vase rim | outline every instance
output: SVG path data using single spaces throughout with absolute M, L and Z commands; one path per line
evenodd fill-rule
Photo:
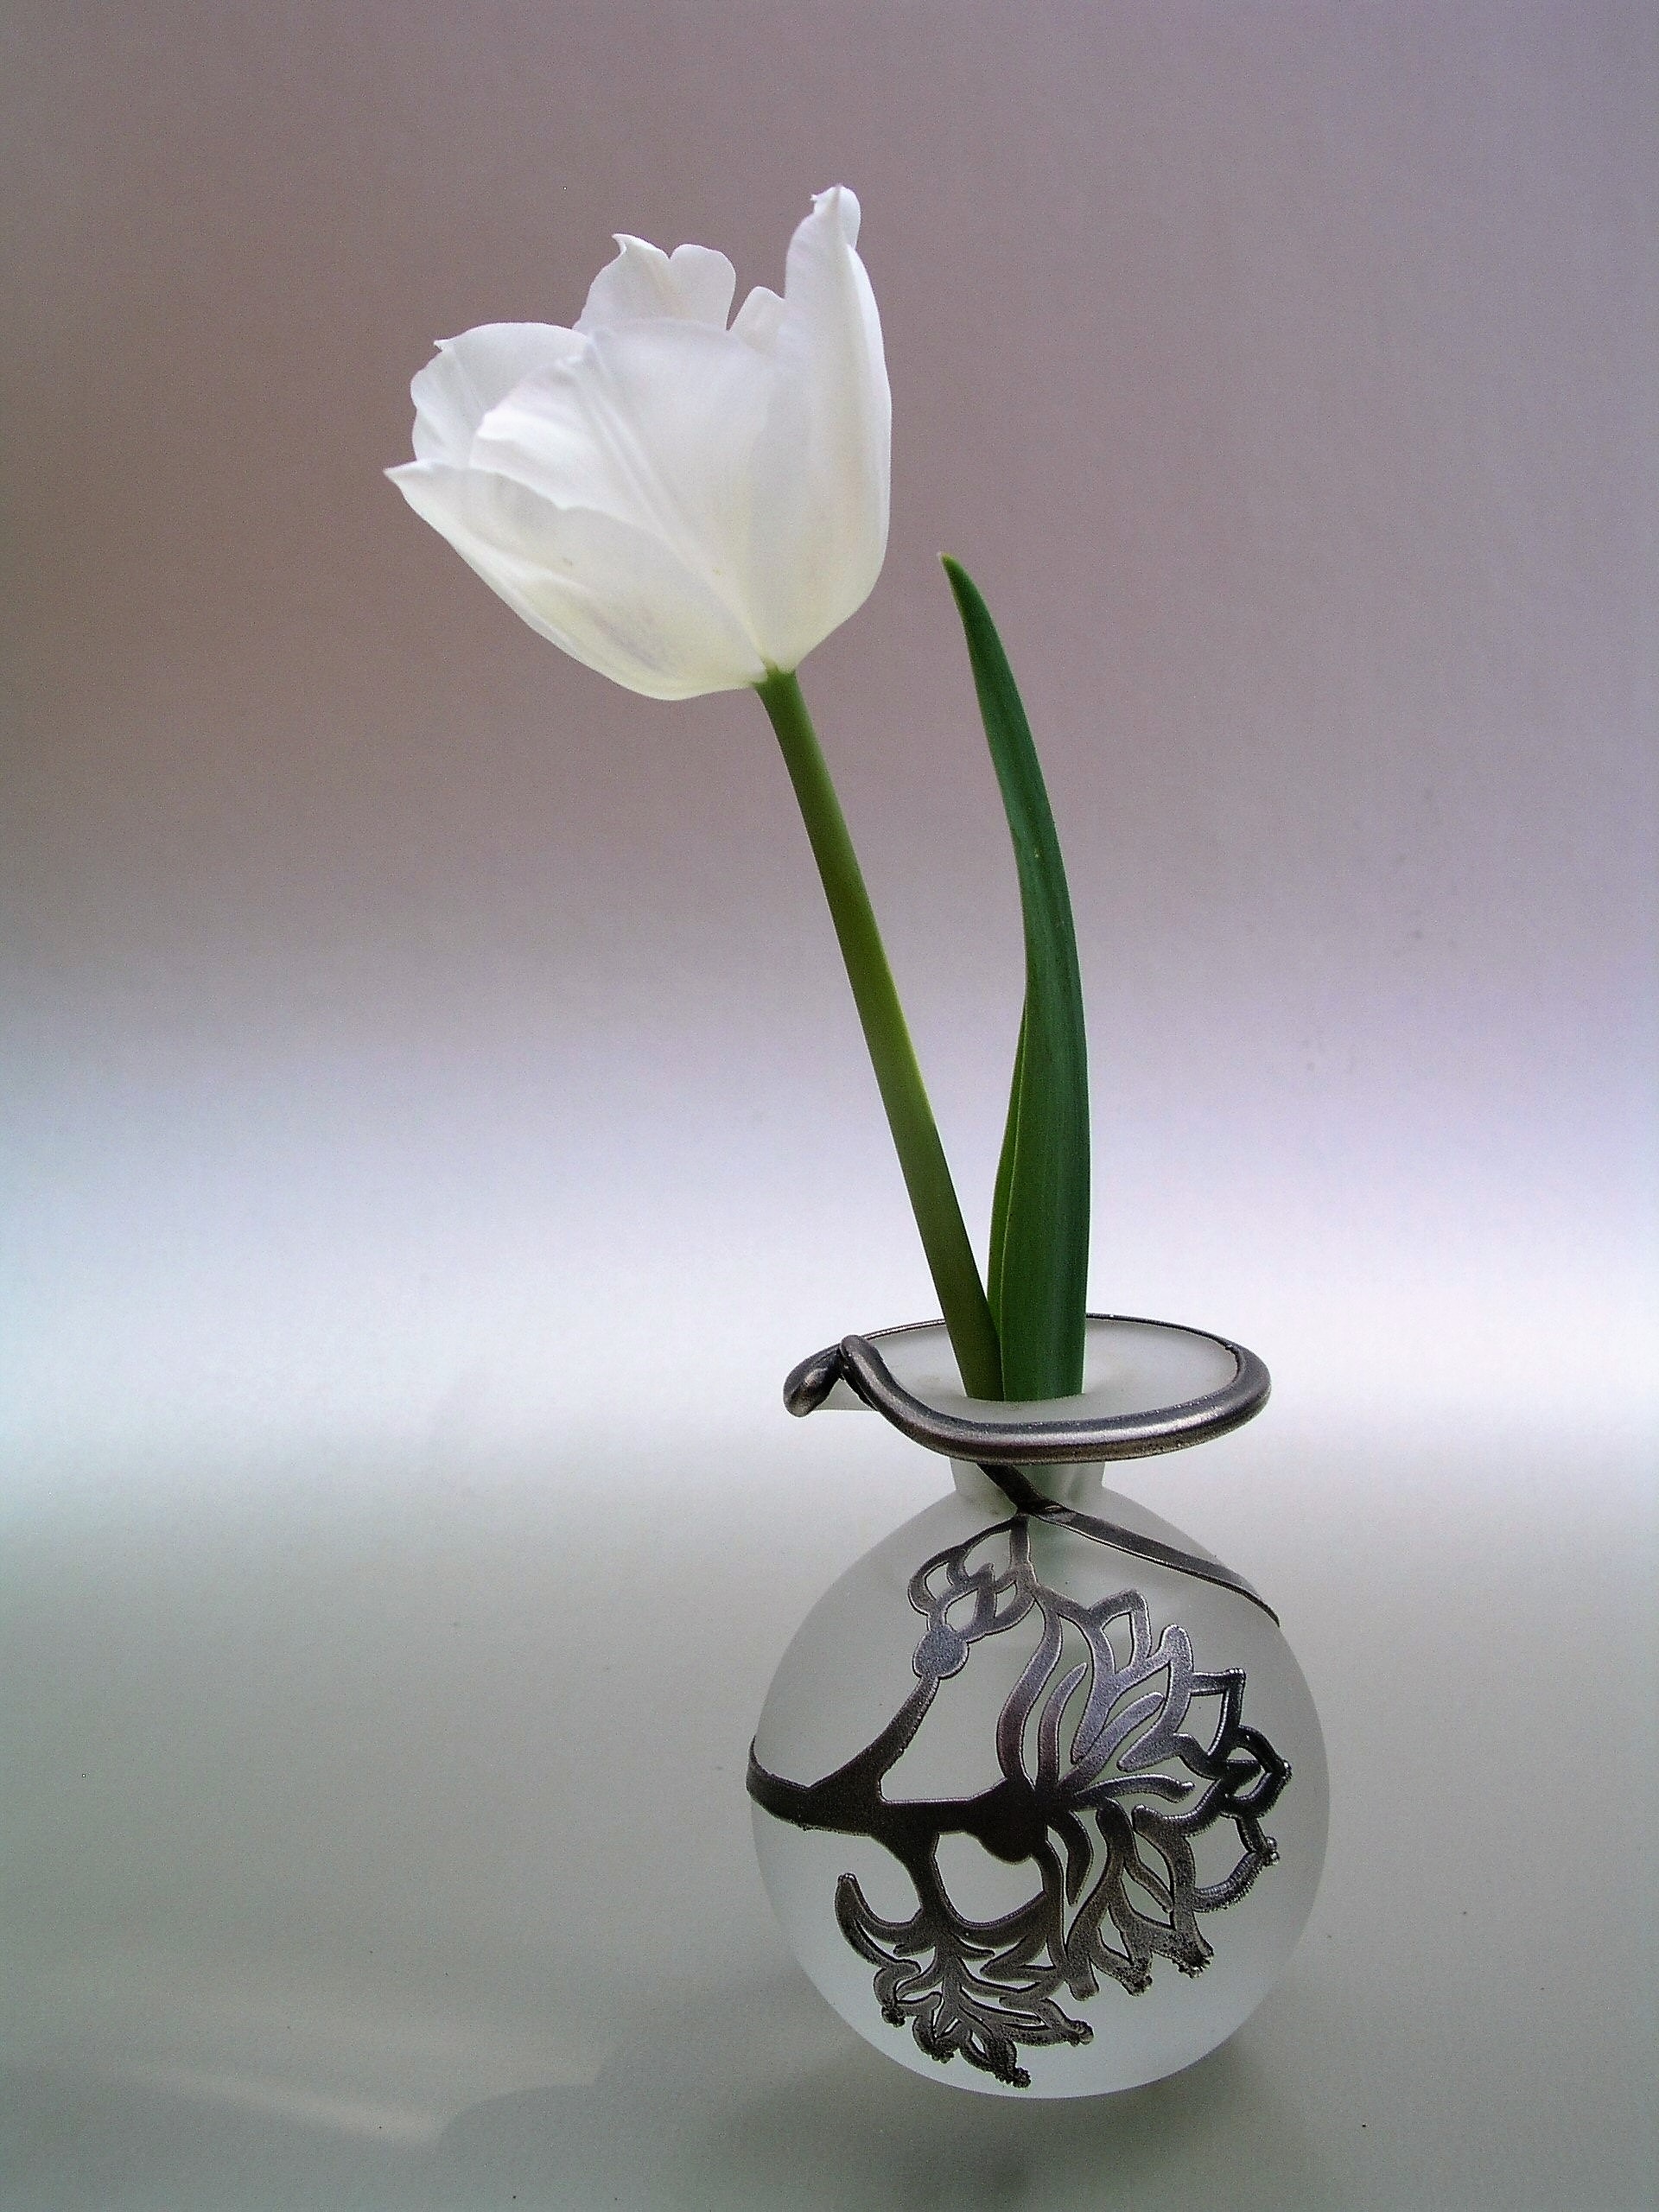
M 1011 1403 L 975 1399 L 950 1386 L 922 1389 L 894 1374 L 890 1354 L 913 1370 L 918 1352 L 949 1350 L 943 1322 L 931 1321 L 849 1336 L 797 1365 L 785 1383 L 785 1403 L 799 1417 L 830 1403 L 861 1404 L 880 1414 L 911 1440 L 960 1461 L 998 1465 L 1077 1463 L 1147 1456 L 1190 1446 L 1224 1433 L 1252 1418 L 1266 1402 L 1272 1385 L 1266 1365 L 1249 1349 L 1214 1332 L 1140 1317 L 1090 1314 L 1088 1336 L 1090 1354 L 1109 1364 L 1113 1352 L 1209 1350 L 1211 1370 L 1218 1351 L 1224 1370 L 1220 1382 L 1162 1403 L 1124 1405 L 1122 1380 L 1102 1382 L 1070 1398 Z

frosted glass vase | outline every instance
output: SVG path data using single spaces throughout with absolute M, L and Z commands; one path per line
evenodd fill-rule
M 1248 2018 L 1281 1972 L 1309 1916 L 1324 1858 L 1328 1800 L 1323 1738 L 1308 1688 L 1273 1613 L 1249 1586 L 1179 1530 L 1103 1485 L 1103 1462 L 1198 1443 L 1249 1418 L 1268 1395 L 1267 1370 L 1243 1349 L 1196 1331 L 1103 1316 L 1090 1319 L 1084 1394 L 1049 1403 L 1003 1405 L 965 1398 L 940 1325 L 848 1338 L 796 1370 L 785 1391 L 791 1410 L 872 1405 L 918 1443 L 951 1456 L 956 1487 L 851 1567 L 813 1609 L 783 1657 L 761 1712 L 748 1773 L 757 1853 L 768 1895 L 795 1955 L 834 2009 L 877 2049 L 918 2072 L 989 2094 L 1064 2098 L 1126 2088 L 1170 2075 L 1213 2050 Z

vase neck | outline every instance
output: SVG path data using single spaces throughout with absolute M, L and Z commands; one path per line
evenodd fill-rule
M 1029 1465 L 1020 1470 L 1032 1488 L 1051 1503 L 1084 1508 L 1103 1495 L 1103 1465 L 1096 1461 Z M 952 1459 L 950 1463 L 957 1492 L 962 1497 L 982 1509 L 1001 1514 L 1009 1510 L 1009 1499 L 978 1464 Z

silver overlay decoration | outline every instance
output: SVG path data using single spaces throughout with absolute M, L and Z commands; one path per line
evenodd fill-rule
M 964 1461 L 1025 1464 L 1095 1461 L 1145 1456 L 1177 1450 L 1222 1435 L 1254 1417 L 1267 1402 L 1271 1386 L 1268 1370 L 1256 1355 L 1230 1340 L 1169 1324 L 1134 1320 L 1129 1325 L 1187 1338 L 1205 1338 L 1232 1357 L 1235 1374 L 1223 1388 L 1171 1407 L 1081 1420 L 1046 1419 L 1023 1423 L 982 1421 L 944 1413 L 906 1391 L 893 1376 L 880 1351 L 881 1344 L 935 1327 L 930 1324 L 849 1337 L 801 1363 L 786 1379 L 784 1395 L 787 1410 L 799 1416 L 816 1409 L 841 1381 L 912 1441 Z M 1092 1323 L 1125 1322 L 1128 1317 L 1089 1316 Z
M 1225 1389 L 1173 1408 L 1087 1421 L 995 1424 L 944 1414 L 903 1389 L 877 1349 L 879 1339 L 851 1335 L 798 1365 L 785 1382 L 785 1403 L 789 1412 L 802 1418 L 822 1405 L 840 1382 L 911 1440 L 937 1452 L 977 1463 L 1020 1512 L 1072 1526 L 1092 1540 L 1236 1592 L 1277 1621 L 1279 1617 L 1243 1579 L 1223 1565 L 1094 1516 L 1083 1516 L 1041 1496 L 1020 1471 L 1021 1465 L 1149 1455 L 1179 1449 L 1225 1433 L 1254 1417 L 1266 1402 L 1271 1388 L 1268 1370 L 1255 1355 L 1223 1338 L 1211 1338 L 1234 1356 L 1237 1372 Z M 880 1332 L 880 1338 L 911 1334 L 911 1331 Z
M 1012 1463 L 986 1458 L 980 1464 L 1016 1509 L 1012 1516 L 933 1555 L 911 1578 L 907 1598 L 925 1624 L 912 1659 L 915 1683 L 880 1734 L 842 1766 L 813 1783 L 772 1774 L 751 1749 L 747 1789 L 769 1815 L 802 1827 L 869 1838 L 893 1854 L 914 1885 L 918 1908 L 907 1919 L 888 1920 L 874 1910 L 852 1872 L 839 1878 L 834 1908 L 845 1940 L 874 1967 L 874 1992 L 884 2018 L 941 2063 L 959 2056 L 1013 2088 L 1030 2086 L 1021 2050 L 1090 2041 L 1091 2029 L 1071 2012 L 1109 1980 L 1131 1996 L 1147 1990 L 1158 1960 L 1196 1975 L 1212 1955 L 1198 1920 L 1238 1900 L 1277 1852 L 1262 1824 L 1290 1781 L 1290 1767 L 1245 1717 L 1243 1670 L 1198 1671 L 1187 1631 L 1173 1620 L 1155 1633 L 1145 1597 L 1131 1586 L 1086 1605 L 1044 1582 L 1033 1559 L 1033 1523 L 1223 1584 L 1270 1611 L 1228 1571 L 1041 1497 Z M 1037 1643 L 995 1723 L 998 1783 L 964 1799 L 888 1800 L 883 1782 L 917 1737 L 941 1684 L 968 1666 L 973 1646 L 1021 1629 Z M 940 1872 L 938 1847 L 946 1836 L 969 1836 L 1000 1862 L 1033 1867 L 1033 1894 L 1012 1910 L 982 1920 L 958 1909 Z M 791 1376 L 791 1410 L 810 1411 L 842 1376 L 872 1402 L 901 1393 L 866 1339 L 849 1338 Z M 1245 1413 L 1224 1408 L 1230 1427 L 1266 1397 L 1266 1372 L 1249 1376 L 1255 1401 Z M 1212 1878 L 1201 1880 L 1195 1846 L 1205 1838 Z M 1085 1457 L 1071 1438 L 1066 1449 L 1020 1457 Z

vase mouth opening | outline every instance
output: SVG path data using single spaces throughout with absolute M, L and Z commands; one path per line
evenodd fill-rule
M 1090 1315 L 1086 1329 L 1084 1389 L 1071 1396 L 1039 1401 L 994 1402 L 966 1394 L 942 1321 L 849 1336 L 796 1367 L 785 1386 L 785 1405 L 798 1416 L 817 1409 L 868 1407 L 880 1413 L 912 1440 L 960 1461 L 1035 1465 L 1094 1462 L 1158 1453 L 1196 1444 L 1239 1426 L 1261 1409 L 1271 1389 L 1267 1368 L 1256 1356 L 1228 1338 L 1180 1325 L 1122 1316 Z

